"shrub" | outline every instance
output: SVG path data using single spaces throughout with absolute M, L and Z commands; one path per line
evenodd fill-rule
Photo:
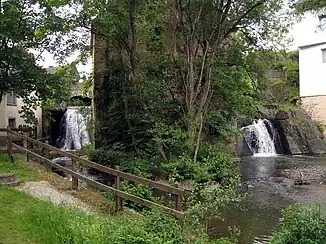
M 131 183 L 127 181 L 122 181 L 121 184 L 121 189 L 133 195 L 152 201 L 154 200 L 152 193 L 152 189 L 150 187 L 140 184 Z M 124 205 L 128 207 L 132 208 L 138 211 L 142 211 L 145 209 L 149 209 L 138 203 L 135 203 L 129 200 L 124 200 Z
M 272 244 L 292 244 L 326 243 L 326 220 L 324 216 L 322 216 L 320 205 L 314 206 L 291 206 L 284 210 L 281 217 L 280 222 L 280 229 L 272 234 L 270 240 Z
M 209 181 L 213 181 L 222 184 L 226 185 L 232 182 L 239 182 L 240 178 L 239 169 L 237 163 L 233 162 L 229 154 L 224 152 L 217 151 L 212 149 L 208 149 L 200 153 L 197 163 L 191 158 L 187 155 L 182 156 L 177 159 L 170 161 L 163 166 L 166 171 L 170 173 L 170 181 L 193 180 L 197 183 L 205 183 Z
M 153 156 L 143 152 L 139 152 L 137 155 L 131 152 L 125 152 L 116 147 L 114 148 L 102 148 L 94 150 L 89 150 L 88 156 L 90 160 L 109 167 L 113 168 L 116 166 L 120 166 L 122 171 L 131 173 L 142 177 L 149 178 L 151 177 L 153 172 L 157 171 L 161 167 L 161 163 L 159 159 Z

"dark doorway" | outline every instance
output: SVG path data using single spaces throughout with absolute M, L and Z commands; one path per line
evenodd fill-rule
M 60 146 L 58 145 L 57 144 L 57 140 L 59 139 L 61 130 L 61 123 L 65 113 L 65 110 L 51 110 L 50 113 L 49 127 L 44 131 L 47 131 L 47 136 L 49 137 L 49 141 L 51 145 L 56 146 Z

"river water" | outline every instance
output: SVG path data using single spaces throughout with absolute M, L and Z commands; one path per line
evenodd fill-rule
M 271 157 L 242 157 L 240 164 L 240 168 L 243 179 L 243 184 L 242 189 L 248 193 L 247 199 L 242 202 L 240 207 L 231 206 L 223 211 L 224 222 L 217 220 L 210 223 L 209 230 L 210 236 L 228 236 L 228 226 L 235 226 L 242 232 L 239 238 L 240 244 L 263 243 L 267 243 L 268 236 L 278 227 L 278 220 L 281 214 L 281 210 L 293 203 L 304 204 L 319 203 L 326 204 L 326 158 L 321 157 L 303 156 L 280 156 Z

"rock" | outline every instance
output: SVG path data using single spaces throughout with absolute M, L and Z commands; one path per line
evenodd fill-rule
M 67 157 L 57 157 L 59 158 L 54 158 L 52 161 L 55 163 L 60 165 L 64 167 L 71 168 L 72 168 L 72 159 Z
M 285 120 L 290 118 L 289 113 L 288 115 L 288 111 L 280 110 L 276 113 L 275 118 L 277 120 Z
M 285 154 L 318 154 L 326 152 L 326 147 L 324 143 L 321 138 L 323 137 L 321 133 L 313 120 L 309 117 L 307 113 L 300 109 L 289 109 L 288 111 L 282 110 L 282 112 L 279 112 L 279 116 L 283 118 L 289 118 L 287 119 L 275 119 L 273 122 L 279 134 L 280 138 L 280 142 L 282 145 L 284 155 Z
M 260 114 L 259 118 L 264 118 L 270 120 L 275 119 L 276 115 L 279 110 L 279 107 L 276 105 L 266 105 L 259 107 L 259 114 Z

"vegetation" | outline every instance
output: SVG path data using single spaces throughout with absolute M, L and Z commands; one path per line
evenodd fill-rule
M 8 160 L 8 156 L 3 154 L 0 154 L 0 174 L 3 173 L 12 173 L 16 175 L 21 181 L 33 181 L 37 180 L 41 178 L 41 175 L 35 170 L 26 168 L 25 162 L 22 156 L 16 155 L 14 155 L 14 163 L 13 163 Z
M 59 99 L 69 91 L 69 84 L 66 79 L 62 78 L 62 74 L 48 74 L 45 69 L 38 65 L 38 55 L 48 48 L 51 41 L 50 35 L 55 31 L 54 22 L 49 21 L 48 13 L 43 9 L 40 9 L 36 1 L 5 0 L 0 2 L 0 17 L 1 21 L 0 26 L 1 37 L 0 46 L 0 75 L 1 79 L 0 86 L 0 103 L 4 94 L 13 93 L 23 100 L 24 104 L 22 108 L 23 116 L 27 122 L 33 124 L 37 123 L 34 114 L 34 109 L 48 99 L 54 98 Z
M 195 234 L 187 228 L 181 227 L 180 223 L 175 219 L 157 211 L 148 212 L 145 216 L 122 214 L 108 218 L 99 217 L 62 206 L 54 206 L 52 203 L 38 200 L 20 191 L 8 188 L 0 187 L 0 207 L 2 210 L 0 217 L 0 227 L 1 241 L 8 244 L 21 243 L 42 243 L 57 244 L 72 243 L 76 244 L 80 243 L 92 243 L 96 244 L 107 243 L 125 244 L 142 243 L 142 244 L 161 243 L 232 243 L 224 240 L 214 242 L 209 240 L 206 235 L 199 231 Z M 199 237 L 197 233 L 201 233 Z
M 326 219 L 319 204 L 315 206 L 291 206 L 284 210 L 283 215 L 280 221 L 280 230 L 273 233 L 270 240 L 272 244 L 299 243 L 326 243 Z
M 312 11 L 316 11 L 320 13 L 320 11 L 324 11 L 323 10 L 326 6 L 326 1 L 324 0 L 305 0 L 307 1 L 302 1 L 295 5 L 296 7 L 299 12 Z
M 95 65 L 93 77 L 88 77 L 84 85 L 85 91 L 93 86 L 93 124 L 88 126 L 88 130 L 95 132 L 93 147 L 87 149 L 90 159 L 111 167 L 119 165 L 123 171 L 152 179 L 161 178 L 172 183 L 189 181 L 194 190 L 187 204 L 189 214 L 186 220 L 194 226 L 206 224 L 208 219 L 219 215 L 220 208 L 239 201 L 241 197 L 235 189 L 240 182 L 239 170 L 228 152 L 233 136 L 239 133 L 236 125 L 238 120 L 252 117 L 256 114 L 258 105 L 268 103 L 288 104 L 294 101 L 298 94 L 297 82 L 298 64 L 294 54 L 279 51 L 274 45 L 281 46 L 293 16 L 284 6 L 284 0 L 263 1 L 259 0 L 209 0 L 205 1 L 193 0 L 154 0 L 150 1 L 120 0 L 101 1 L 87 0 L 64 1 L 58 0 L 45 1 L 41 0 L 35 1 L 6 0 L 0 1 L 1 27 L 4 33 L 0 48 L 0 82 L 0 96 L 14 90 L 26 103 L 24 109 L 26 118 L 33 118 L 32 109 L 41 104 L 48 110 L 63 102 L 70 92 L 69 87 L 79 79 L 75 65 L 86 60 L 92 51 Z M 173 221 L 169 224 L 172 234 L 166 236 L 149 231 L 146 221 L 137 229 L 123 226 L 124 216 L 117 224 L 122 232 L 112 239 L 117 233 L 108 236 L 102 220 L 86 218 L 85 222 L 94 221 L 100 243 L 105 240 L 146 243 L 147 240 L 164 243 L 169 238 L 182 242 L 185 238 Z M 76 218 L 62 210 L 53 226 L 49 225 L 50 229 L 67 220 L 67 225 L 62 230 L 62 235 L 51 237 L 59 242 L 85 241 L 83 233 L 94 233 L 81 223 L 81 230 L 68 220 Z M 37 65 L 37 57 L 32 52 L 40 53 L 44 49 L 50 51 L 61 61 L 76 52 L 80 55 L 71 65 L 63 66 L 54 74 L 48 74 Z M 123 182 L 122 187 L 131 193 L 153 200 L 151 189 L 134 184 Z M 268 74 L 271 69 L 286 71 L 284 79 L 272 82 Z M 51 235 L 39 229 L 41 241 Z M 143 210 L 140 206 L 127 202 L 128 206 Z M 35 228 L 47 225 L 39 221 Z M 92 33 L 92 47 L 88 44 Z

